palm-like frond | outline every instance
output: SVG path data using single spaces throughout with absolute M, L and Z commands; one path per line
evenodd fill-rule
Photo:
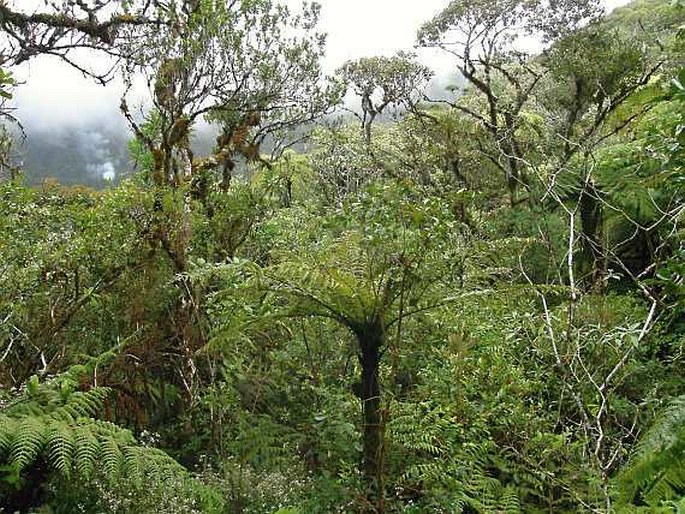
M 39 386 L 34 385 L 10 405 L 0 411 L 0 464 L 21 474 L 40 462 L 47 464 L 50 471 L 67 478 L 74 475 L 87 480 L 98 474 L 112 481 L 124 477 L 140 484 L 163 484 L 175 477 L 182 481 L 192 482 L 187 471 L 163 451 L 139 445 L 131 432 L 112 423 L 95 419 L 111 392 L 106 388 L 95 388 L 85 391 L 68 393 L 51 383 Z
M 658 508 L 668 502 L 681 502 L 685 497 L 685 394 L 674 400 L 639 444 L 632 460 L 619 478 L 621 501 L 625 504 L 645 504 L 653 508 Z

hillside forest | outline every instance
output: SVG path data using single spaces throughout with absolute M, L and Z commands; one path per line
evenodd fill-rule
M 607 14 L 596 0 L 450 0 L 416 34 L 416 45 L 448 57 L 456 82 L 438 99 L 429 94 L 433 73 L 411 52 L 355 59 L 328 75 L 322 68 L 326 39 L 317 27 L 321 6 L 307 2 L 295 9 L 275 0 L 54 0 L 34 3 L 0 0 L 0 175 L 0 512 L 13 513 L 572 513 L 685 513 L 685 5 L 681 0 L 638 0 Z M 27 180 L 17 156 L 23 114 L 12 105 L 17 66 L 49 55 L 103 85 L 122 80 L 121 118 L 131 132 L 120 180 L 101 189 Z M 193 134 L 210 126 L 217 137 L 202 150 L 191 144 Z M 89 55 L 98 55 L 113 67 L 93 70 Z M 81 151 L 57 132 L 52 143 Z M 150 100 L 137 101 L 133 91 L 143 84 Z

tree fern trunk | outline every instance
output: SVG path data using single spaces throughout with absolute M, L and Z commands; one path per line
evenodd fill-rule
M 358 338 L 360 346 L 361 382 L 361 397 L 363 417 L 363 454 L 361 466 L 361 471 L 364 478 L 369 508 L 368 513 L 383 513 L 383 488 L 381 458 L 383 446 L 379 374 L 380 353 L 384 340 L 382 325 L 372 327 L 358 334 Z

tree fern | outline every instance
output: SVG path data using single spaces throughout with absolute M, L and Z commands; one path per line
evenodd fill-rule
M 657 508 L 669 502 L 682 502 L 685 497 L 685 394 L 675 399 L 638 445 L 637 450 L 632 460 L 619 478 L 621 497 L 622 504 L 646 504 L 650 507 Z

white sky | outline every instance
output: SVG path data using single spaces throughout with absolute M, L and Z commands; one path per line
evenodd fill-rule
M 384 54 L 389 55 L 401 50 L 412 50 L 418 28 L 447 5 L 448 0 L 319 0 L 322 10 L 320 29 L 328 33 L 327 55 L 325 61 L 326 70 L 331 72 L 348 60 L 364 56 Z M 53 58 L 42 58 L 31 61 L 16 73 L 25 82 L 16 93 L 17 114 L 20 118 L 50 124 L 56 121 L 71 122 L 111 115 L 118 112 L 120 88 L 115 85 L 104 88 L 83 77 L 79 73 Z M 421 52 L 420 57 L 439 74 L 449 73 L 448 62 L 432 53 Z M 605 4 L 609 9 L 626 4 L 629 0 L 605 0 Z M 289 0 L 299 5 L 299 0 Z

